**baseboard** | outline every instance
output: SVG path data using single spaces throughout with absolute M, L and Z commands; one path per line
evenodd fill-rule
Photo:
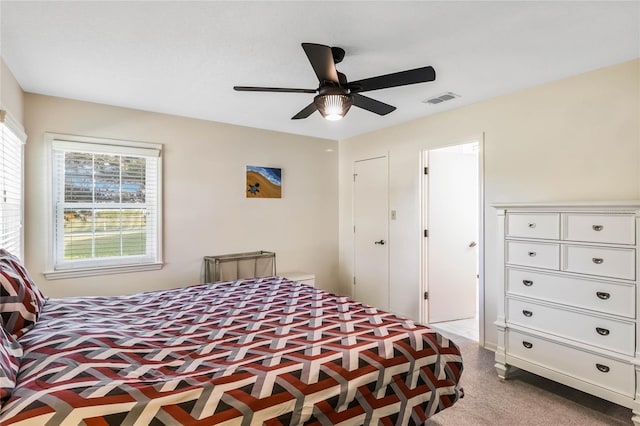
M 496 352 L 497 348 L 497 346 L 495 343 L 491 342 L 485 342 L 484 345 L 480 346 L 482 347 L 493 352 Z

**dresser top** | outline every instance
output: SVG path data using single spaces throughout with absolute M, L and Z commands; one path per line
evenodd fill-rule
M 618 201 L 566 201 L 544 202 L 500 202 L 491 204 L 491 206 L 497 209 L 520 210 L 526 210 L 530 209 L 540 211 L 557 211 L 555 210 L 572 211 L 594 210 L 603 211 L 632 211 L 640 209 L 640 200 L 620 200 Z

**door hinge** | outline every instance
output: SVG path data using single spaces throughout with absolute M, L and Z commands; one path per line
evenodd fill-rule
M 428 169 L 429 169 L 428 167 L 424 167 L 424 174 L 427 175 L 428 175 Z
M 356 232 L 356 228 L 354 224 L 353 230 L 354 234 Z
M 424 300 L 428 300 L 429 298 L 429 293 L 430 292 L 426 291 L 424 293 Z
M 428 233 L 429 234 L 427 229 L 425 229 L 424 232 L 424 236 L 425 238 L 428 237 Z
M 357 174 L 355 172 L 353 175 L 353 180 L 355 183 L 356 179 Z
M 356 278 L 354 275 L 353 279 L 353 283 L 355 286 L 356 282 Z

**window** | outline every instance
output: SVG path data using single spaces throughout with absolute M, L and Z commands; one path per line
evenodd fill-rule
M 153 269 L 161 268 L 160 213 L 161 145 L 58 135 L 48 135 L 51 141 L 52 163 L 53 229 L 53 272 L 45 274 L 48 278 L 60 278 Z
M 5 111 L 0 110 L 0 240 L 0 247 L 23 259 L 23 229 L 22 225 L 23 219 L 23 146 L 26 139 L 26 135 L 19 124 Z

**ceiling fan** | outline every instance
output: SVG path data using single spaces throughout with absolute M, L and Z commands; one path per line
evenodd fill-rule
M 308 117 L 317 109 L 325 119 L 334 121 L 343 118 L 352 105 L 359 107 L 382 116 L 394 111 L 395 107 L 360 94 L 364 92 L 431 81 L 435 80 L 435 70 L 430 66 L 349 82 L 344 74 L 337 71 L 335 64 L 340 63 L 345 55 L 344 49 L 311 43 L 301 43 L 303 48 L 319 80 L 319 87 L 315 89 L 239 86 L 234 86 L 234 90 L 239 91 L 303 93 L 317 94 L 312 102 L 291 118 L 295 119 L 303 119 Z

